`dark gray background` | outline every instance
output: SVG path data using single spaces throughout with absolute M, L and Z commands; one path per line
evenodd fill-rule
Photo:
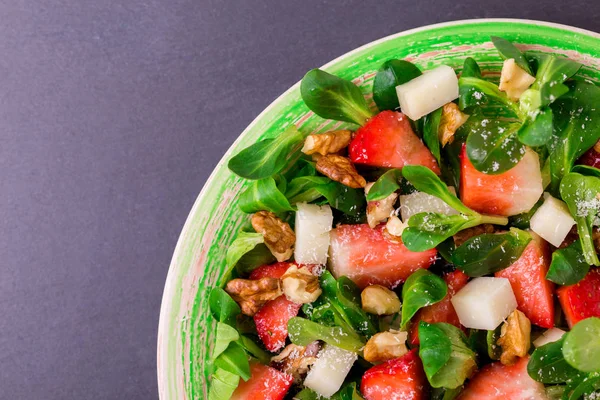
M 0 399 L 157 399 L 155 366 L 156 333 L 163 285 L 173 248 L 191 205 L 214 166 L 234 139 L 259 112 L 307 71 L 367 42 L 406 29 L 441 21 L 483 17 L 515 17 L 554 21 L 597 30 L 600 8 L 598 1 L 506 0 L 483 5 L 484 0 L 355 1 L 85 0 L 0 0 L 0 283 Z

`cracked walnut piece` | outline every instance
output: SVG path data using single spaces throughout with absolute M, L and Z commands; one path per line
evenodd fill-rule
M 367 211 L 366 209 L 367 221 L 371 228 L 375 228 L 379 223 L 386 222 L 394 210 L 394 205 L 398 197 L 398 193 L 392 193 L 387 197 L 381 200 L 375 201 L 369 201 L 367 204 Z M 365 194 L 366 196 L 374 183 L 368 183 L 365 188 Z
M 465 123 L 469 117 L 469 115 L 462 113 L 459 108 L 455 103 L 450 102 L 443 106 L 442 113 L 438 129 L 438 133 L 442 146 L 443 147 L 454 140 L 454 135 L 457 129 Z
M 311 155 L 317 153 L 321 155 L 324 155 L 336 153 L 348 146 L 352 138 L 352 133 L 348 130 L 334 130 L 336 131 L 331 131 L 321 134 L 310 134 L 305 140 L 304 145 L 301 151 L 307 155 Z
M 382 315 L 390 315 L 399 312 L 401 308 L 401 303 L 396 293 L 386 287 L 375 284 L 366 287 L 361 293 L 361 302 L 363 310 L 371 314 Z
M 282 277 L 281 276 L 283 292 L 290 301 L 299 304 L 304 304 L 313 302 L 321 295 L 322 291 L 319 285 L 318 277 L 312 274 L 307 267 L 298 268 L 298 267 L 294 265 L 289 268 Z
M 310 366 L 316 362 L 318 353 L 321 347 L 318 340 L 307 345 L 306 347 L 293 344 L 288 345 L 280 354 L 271 358 L 271 366 L 293 377 L 295 382 L 299 384 L 302 380 L 302 376 L 306 374 Z
M 277 217 L 274 213 L 266 211 L 259 211 L 252 216 L 251 223 L 256 232 L 262 234 L 266 245 L 279 262 L 285 261 L 291 258 L 296 238 L 294 232 L 288 224 Z
M 329 154 L 319 158 L 316 164 L 316 168 L 319 172 L 333 180 L 342 183 L 342 184 L 351 188 L 364 188 L 366 185 L 366 181 L 361 175 L 360 176 L 352 163 L 348 158 L 333 154 Z
M 258 280 L 234 279 L 227 283 L 225 290 L 239 305 L 243 314 L 250 316 L 254 316 L 265 303 L 278 297 L 283 294 L 280 283 L 280 279 L 266 277 Z
M 528 353 L 530 342 L 531 324 L 528 318 L 520 311 L 516 310 L 510 314 L 507 320 L 501 327 L 501 336 L 497 343 L 502 347 L 502 352 L 500 359 L 501 363 L 505 365 L 512 365 L 516 363 L 520 357 L 525 357 Z
M 407 353 L 406 341 L 408 336 L 407 332 L 391 330 L 390 331 L 377 333 L 369 339 L 363 351 L 365 360 L 371 363 L 376 364 L 400 357 Z

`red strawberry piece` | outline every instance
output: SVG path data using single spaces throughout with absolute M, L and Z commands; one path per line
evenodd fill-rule
M 413 252 L 409 250 L 401 243 L 386 238 L 383 234 L 383 225 L 373 229 L 366 224 L 357 225 L 340 225 L 331 231 L 330 254 L 330 266 L 334 277 L 346 276 L 355 282 L 361 289 L 371 284 L 379 284 L 392 288 L 404 281 L 415 271 L 421 268 L 428 268 L 435 259 L 437 252 L 433 249 L 423 252 Z
M 461 154 L 461 174 L 460 197 L 464 204 L 474 210 L 486 214 L 508 216 L 516 215 L 530 210 L 539 199 L 543 192 L 542 179 L 538 155 L 533 151 L 528 149 L 522 159 L 512 168 L 504 173 L 493 175 L 477 171 L 468 158 L 464 145 Z
M 511 400 L 548 400 L 543 384 L 535 381 L 527 374 L 527 364 L 530 357 L 526 357 L 521 359 L 515 364 L 511 366 L 504 365 L 499 362 L 495 362 L 484 367 L 471 379 L 457 399 L 458 400 L 490 400 L 494 399 Z
M 418 357 L 417 350 L 413 349 L 402 357 L 390 360 L 384 363 L 373 367 L 366 371 L 362 378 L 360 390 L 366 400 L 419 400 L 428 398 L 429 387 L 420 358 Z
M 277 298 L 266 303 L 260 309 L 254 316 L 254 320 L 259 337 L 267 349 L 272 352 L 276 352 L 284 347 L 288 335 L 287 326 L 289 320 L 297 315 L 302 305 L 289 301 L 283 294 Z M 259 267 L 251 273 L 250 279 L 258 279 L 266 277 L 279 278 L 286 272 L 289 267 L 295 265 L 294 263 L 282 262 L 272 264 Z
M 246 382 L 240 379 L 239 385 L 232 395 L 231 400 L 283 400 L 290 388 L 293 380 L 292 376 L 283 373 L 275 369 L 256 362 L 250 362 L 251 378 Z
M 558 298 L 570 328 L 578 322 L 589 317 L 600 317 L 600 268 L 593 268 L 588 273 L 581 281 L 574 285 L 560 287 L 557 291 Z
M 349 146 L 349 156 L 353 163 L 373 166 L 401 168 L 406 165 L 422 165 L 427 167 L 437 174 L 440 173 L 439 166 L 430 151 L 416 135 L 412 129 L 408 118 L 399 112 L 391 111 L 382 111 L 371 119 L 362 127 L 357 130 L 355 136 Z
M 597 168 L 600 168 L 600 154 L 599 152 L 595 150 L 595 146 L 581 156 L 577 162 L 577 164 L 581 164 L 586 165 Z
M 552 328 L 554 324 L 554 284 L 545 278 L 551 261 L 551 254 L 547 243 L 535 234 L 534 239 L 529 243 L 518 260 L 509 267 L 496 273 L 496 277 L 507 278 L 510 282 L 517 301 L 518 307 L 530 320 L 534 324 L 546 328 Z
M 429 323 L 446 322 L 460 328 L 462 327 L 458 317 L 451 302 L 451 297 L 467 284 L 469 277 L 460 270 L 456 270 L 442 276 L 448 287 L 448 292 L 445 298 L 439 302 L 421 309 L 415 315 L 409 329 L 409 340 L 412 345 L 419 345 L 418 330 L 419 321 L 424 321 Z

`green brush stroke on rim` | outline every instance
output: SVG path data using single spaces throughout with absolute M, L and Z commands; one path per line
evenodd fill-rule
M 207 392 L 208 366 L 207 362 L 214 339 L 214 324 L 209 315 L 207 299 L 210 287 L 221 283 L 219 273 L 224 267 L 226 249 L 247 217 L 237 209 L 238 194 L 246 183 L 229 172 L 226 166 L 230 157 L 258 140 L 274 136 L 291 124 L 295 124 L 304 132 L 323 132 L 339 126 L 352 126 L 322 119 L 312 114 L 301 101 L 298 82 L 266 108 L 246 129 L 229 149 L 211 175 L 192 208 L 177 244 L 169 270 L 162 301 L 158 338 L 158 373 L 159 395 L 162 400 L 189 399 L 205 399 Z M 487 70 L 499 70 L 501 62 L 489 39 L 493 35 L 501 36 L 518 44 L 521 48 L 538 52 L 549 52 L 563 54 L 584 64 L 581 75 L 595 81 L 600 80 L 600 34 L 562 25 L 535 21 L 496 19 L 492 20 L 469 20 L 433 25 L 396 34 L 365 45 L 332 61 L 322 68 L 343 78 L 352 79 L 359 85 L 371 103 L 371 87 L 374 73 L 385 60 L 393 58 L 408 59 L 425 70 L 443 63 L 459 69 L 465 57 L 472 56 Z

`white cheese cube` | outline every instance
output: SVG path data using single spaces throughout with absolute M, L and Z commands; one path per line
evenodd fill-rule
M 297 205 L 298 209 L 295 220 L 295 230 L 296 238 L 294 256 L 296 262 L 303 264 L 326 264 L 330 238 L 333 221 L 333 217 L 331 209 L 328 205 L 321 206 L 310 204 L 301 203 Z
M 459 213 L 439 198 L 423 192 L 415 192 L 410 194 L 400 196 L 400 210 L 402 221 L 407 222 L 411 216 L 422 212 L 431 212 L 449 215 L 454 215 Z M 449 187 L 450 191 L 455 195 L 455 190 L 453 187 Z
M 304 386 L 308 387 L 321 396 L 328 398 L 337 392 L 341 387 L 352 366 L 358 357 L 355 353 L 347 351 L 331 345 L 326 344 L 323 349 L 319 352 L 317 360 L 312 366 L 304 381 Z
M 533 343 L 535 347 L 540 347 L 548 343 L 554 342 L 560 340 L 566 332 L 558 328 L 552 328 L 545 331 L 541 336 L 536 339 Z
M 451 302 L 459 318 L 461 324 L 468 328 L 491 330 L 496 329 L 517 307 L 517 302 L 509 281 L 507 278 L 484 277 L 480 277 L 472 280 L 457 293 L 452 297 Z
M 459 94 L 458 81 L 455 71 L 450 66 L 442 65 L 432 70 L 427 71 L 422 75 L 396 87 L 396 90 L 402 112 L 412 120 L 416 120 L 432 112 L 457 98 Z
M 569 211 L 568 206 L 564 202 L 549 195 L 545 195 L 545 201 L 538 209 L 531 218 L 530 223 L 530 229 L 557 248 L 564 240 L 571 229 L 575 222 Z

